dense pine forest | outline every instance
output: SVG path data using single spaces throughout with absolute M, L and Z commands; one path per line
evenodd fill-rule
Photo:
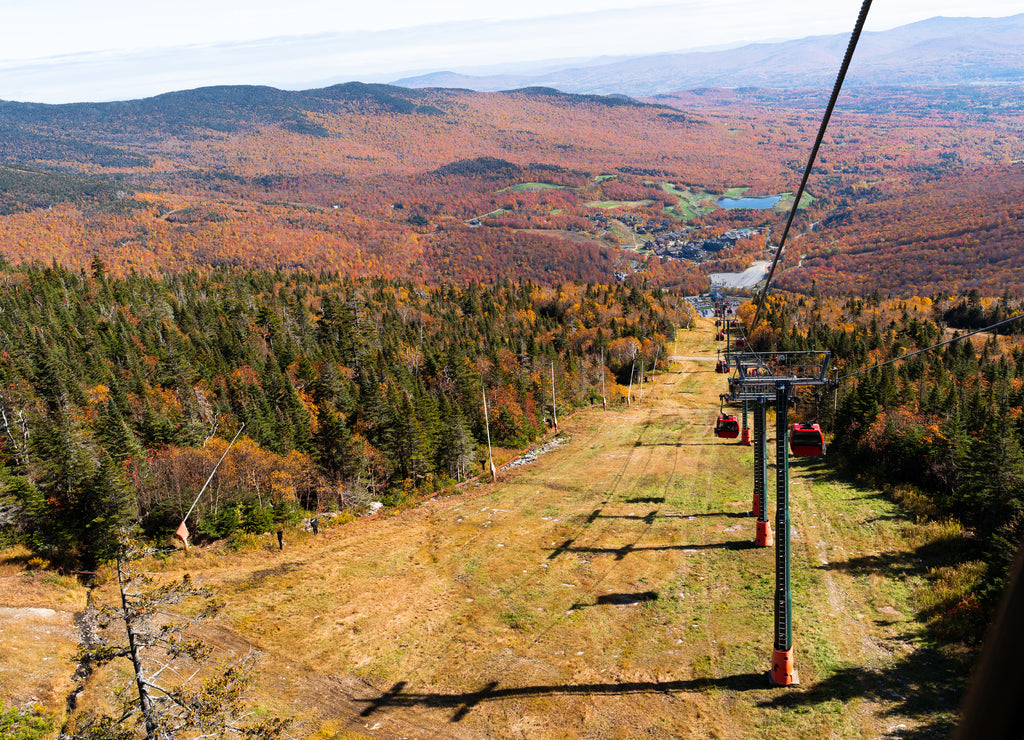
M 538 288 L 532 284 L 430 288 L 386 281 L 236 270 L 112 279 L 97 258 L 89 274 L 52 267 L 2 267 L 0 305 L 2 439 L 4 538 L 25 540 L 45 559 L 88 567 L 107 557 L 122 519 L 140 513 L 149 534 L 172 532 L 235 433 L 245 429 L 193 516 L 200 537 L 226 537 L 238 530 L 261 531 L 303 509 L 310 511 L 358 506 L 373 498 L 392 504 L 481 472 L 486 456 L 483 393 L 487 392 L 493 443 L 519 449 L 542 435 L 552 416 L 552 372 L 557 410 L 601 401 L 602 382 L 612 401 L 626 394 L 632 368 L 655 363 L 679 313 L 678 299 L 625 286 Z
M 834 436 L 827 459 L 830 468 L 885 490 L 911 517 L 948 523 L 948 537 L 941 545 L 920 553 L 919 562 L 893 563 L 892 567 L 927 569 L 934 586 L 927 611 L 936 636 L 943 640 L 979 641 L 994 613 L 1018 546 L 1024 539 L 1024 354 L 1024 321 L 1010 321 L 997 330 L 927 349 L 1024 312 L 1024 306 L 1008 297 L 984 300 L 976 290 L 957 297 L 884 299 L 877 295 L 863 297 L 770 299 L 769 322 L 753 335 L 754 347 L 792 350 L 831 349 L 840 385 L 816 398 L 806 398 L 798 411 L 806 420 L 819 420 Z M 925 349 L 917 355 L 886 365 L 890 360 Z

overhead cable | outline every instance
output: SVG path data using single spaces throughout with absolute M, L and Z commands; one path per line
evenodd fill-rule
M 754 331 L 769 287 L 785 245 L 786 240 L 803 195 L 812 168 L 829 122 L 870 7 L 872 0 L 863 0 L 861 10 L 849 41 L 847 49 L 834 85 L 831 96 L 822 119 L 816 139 L 803 174 L 802 178 L 770 268 L 769 273 L 761 293 L 756 312 L 750 327 L 750 332 Z
M 1020 313 L 1001 321 L 980 329 L 975 330 L 928 347 L 914 351 L 875 365 L 842 376 L 837 378 L 833 382 L 837 383 L 842 380 L 876 369 L 883 367 L 914 356 L 961 340 L 973 335 L 991 330 L 1008 323 L 1024 318 L 1024 313 Z

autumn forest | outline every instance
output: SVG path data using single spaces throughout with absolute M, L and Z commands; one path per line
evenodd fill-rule
M 329 511 L 363 515 L 370 504 L 396 510 L 461 485 L 555 432 L 557 416 L 590 406 L 632 403 L 635 382 L 668 359 L 676 334 L 697 318 L 686 297 L 708 292 L 710 273 L 737 272 L 773 256 L 825 104 L 824 93 L 751 88 L 690 90 L 641 100 L 532 88 L 494 93 L 350 83 L 300 92 L 263 87 L 213 87 L 115 103 L 48 105 L 0 103 L 0 545 L 24 547 L 42 566 L 87 573 L 113 558 L 126 524 L 157 540 L 179 524 L 211 469 L 235 440 L 210 492 L 194 510 L 191 541 L 241 547 L 246 537 Z M 976 648 L 997 606 L 1024 523 L 1024 329 L 1016 324 L 885 369 L 861 370 L 1010 317 L 1024 308 L 1024 87 L 858 88 L 841 95 L 765 305 L 765 320 L 748 337 L 757 351 L 830 349 L 847 381 L 799 404 L 795 415 L 826 427 L 833 474 L 879 486 L 909 516 L 947 528 L 944 553 L 927 553 L 934 598 L 924 608 L 932 640 Z M 720 200 L 779 195 L 772 207 L 725 209 Z M 744 294 L 738 330 L 749 328 L 754 295 Z
M 822 93 L 702 89 L 640 101 L 617 97 L 569 95 L 542 88 L 492 93 L 350 84 L 298 93 L 256 86 L 208 88 L 119 103 L 48 106 L 0 102 L 0 241 L 4 263 L 4 461 L 39 487 L 41 521 L 75 509 L 104 458 L 141 492 L 150 528 L 180 517 L 183 469 L 202 469 L 216 446 L 188 453 L 209 438 L 223 439 L 244 424 L 253 464 L 236 485 L 255 489 L 260 504 L 302 500 L 307 506 L 358 488 L 380 498 L 480 472 L 480 384 L 496 389 L 496 442 L 521 445 L 537 437 L 545 423 L 544 369 L 553 367 L 568 405 L 595 402 L 602 354 L 613 388 L 628 368 L 617 342 L 636 342 L 627 354 L 653 363 L 683 315 L 678 296 L 706 290 L 708 271 L 745 269 L 752 260 L 767 258 L 790 201 L 768 210 L 723 210 L 715 202 L 723 196 L 792 193 L 824 103 Z M 841 97 L 775 285 L 806 295 L 1019 296 L 1024 290 L 1024 259 L 1019 250 L 1024 154 L 1024 89 L 857 88 Z M 697 262 L 654 254 L 660 239 L 710 239 L 741 226 L 753 233 Z M 61 532 L 71 540 L 39 547 L 90 561 L 86 534 Z M 210 536 L 228 534 L 232 525 L 218 506 L 200 512 Z M 45 443 L 74 457 L 54 467 Z M 45 418 L 51 439 L 27 433 Z M 439 427 L 463 430 L 442 443 Z M 450 334 L 450 327 L 468 322 L 469 333 Z M 27 525 L 37 540 L 48 527 Z
M 693 293 L 703 288 L 703 272 L 746 267 L 782 225 L 784 209 L 724 211 L 714 201 L 729 192 L 764 195 L 794 191 L 824 102 L 822 95 L 758 90 L 699 90 L 642 102 L 613 97 L 567 95 L 543 88 L 500 93 L 408 89 L 353 83 L 297 93 L 257 87 L 210 88 L 121 103 L 47 106 L 0 102 L 3 255 L 14 263 L 37 260 L 81 269 L 101 255 L 113 275 L 231 266 L 323 270 L 353 277 L 371 275 L 429 283 L 508 280 L 608 282 L 616 272 Z M 921 293 L 977 288 L 992 295 L 1024 286 L 1021 266 L 1009 249 L 1021 217 L 1019 188 L 1024 90 L 1003 87 L 943 89 L 856 89 L 842 97 L 809 185 L 811 202 L 802 210 L 779 284 L 795 290 Z M 701 266 L 656 256 L 649 247 L 659 233 L 697 240 L 741 226 L 762 228 L 766 236 L 744 241 Z

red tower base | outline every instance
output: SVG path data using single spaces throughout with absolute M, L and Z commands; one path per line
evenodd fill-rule
M 741 445 L 747 445 L 747 446 L 751 445 L 750 432 L 749 428 L 742 428 Z
M 756 530 L 755 543 L 755 547 L 769 547 L 773 545 L 773 534 L 769 522 L 765 521 L 758 521 Z
M 793 649 L 787 651 L 773 650 L 772 668 L 769 675 L 770 683 L 774 686 L 787 686 L 799 684 L 799 678 L 793 660 Z

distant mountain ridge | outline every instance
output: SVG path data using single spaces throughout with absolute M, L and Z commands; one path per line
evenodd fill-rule
M 319 122 L 324 116 L 351 115 L 357 120 L 374 120 L 382 116 L 425 117 L 449 123 L 461 116 L 467 99 L 482 97 L 471 91 L 418 89 L 387 85 L 349 82 L 326 87 L 299 91 L 282 90 L 267 86 L 225 85 L 170 92 L 143 99 L 111 102 L 55 104 L 24 103 L 0 100 L 0 161 L 37 164 L 41 162 L 89 163 L 103 167 L 148 167 L 153 164 L 146 152 L 159 150 L 167 136 L 190 138 L 255 132 L 267 126 L 320 139 L 336 136 Z M 643 109 L 662 116 L 677 116 L 675 109 L 665 104 L 637 101 L 628 97 L 568 94 L 551 88 L 532 87 L 485 96 L 499 106 L 510 101 L 531 101 L 549 110 L 570 110 L 578 106 Z M 685 116 L 676 123 L 700 122 Z
M 753 44 L 726 51 L 660 54 L 586 66 L 573 66 L 537 74 L 508 73 L 482 76 L 440 72 L 397 80 L 393 84 L 410 88 L 445 87 L 492 91 L 535 86 L 550 87 L 566 92 L 604 95 L 615 94 L 641 97 L 700 87 L 737 87 L 798 88 L 827 86 L 833 82 L 849 39 L 847 33 L 782 42 Z M 1024 13 L 1004 18 L 960 18 L 938 17 L 889 30 L 862 35 L 845 84 L 849 86 L 880 86 L 1024 83 Z

